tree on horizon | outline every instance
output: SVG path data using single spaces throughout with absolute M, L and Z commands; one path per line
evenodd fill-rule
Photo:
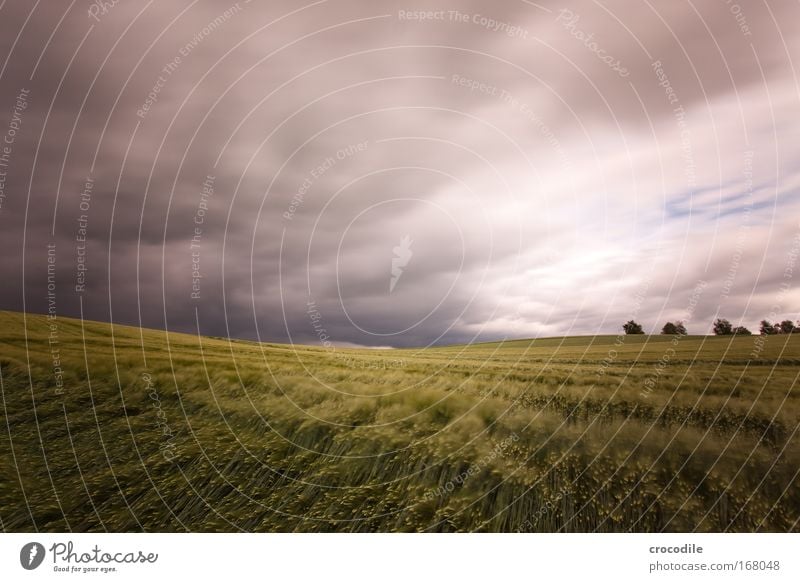
M 713 325 L 713 333 L 716 335 L 731 335 L 733 332 L 732 326 L 729 320 L 722 318 L 718 318 Z
M 642 326 L 633 320 L 630 320 L 622 326 L 625 332 L 625 334 L 629 335 L 644 334 Z
M 687 329 L 682 321 L 678 321 L 675 323 L 668 321 L 662 328 L 661 334 L 666 335 L 688 335 Z
M 760 323 L 760 331 L 759 329 L 761 335 L 774 335 L 780 332 L 776 330 L 781 328 L 773 324 L 767 320 L 762 320 Z

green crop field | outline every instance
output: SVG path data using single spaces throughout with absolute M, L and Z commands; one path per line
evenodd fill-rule
M 234 341 L 59 318 L 0 312 L 0 365 L 4 426 L 0 427 L 0 524 L 5 531 L 566 531 L 797 531 L 800 514 L 800 458 L 798 378 L 800 371 L 800 334 L 760 337 L 596 336 L 401 350 L 334 349 Z

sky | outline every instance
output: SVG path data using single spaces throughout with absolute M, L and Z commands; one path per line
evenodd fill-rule
M 580 334 L 616 334 L 630 318 L 656 333 L 666 321 L 684 320 L 690 333 L 707 334 L 717 316 L 757 331 L 759 320 L 798 319 L 800 238 L 800 17 L 798 2 L 674 1 L 475 2 L 227 1 L 188 0 L 46 3 L 9 0 L 0 4 L 0 307 L 211 335 L 330 346 L 396 347 Z

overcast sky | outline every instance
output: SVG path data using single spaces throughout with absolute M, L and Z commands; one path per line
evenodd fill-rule
M 527 2 L 351 2 L 141 1 L 48 3 L 8 0 L 0 4 L 0 163 L 0 308 L 77 316 L 162 328 L 269 341 L 397 346 L 572 334 L 618 333 L 623 322 L 634 317 L 650 332 L 669 320 L 686 320 L 690 333 L 707 333 L 715 316 L 756 328 L 763 317 L 798 319 L 800 296 L 793 259 L 800 253 L 800 92 L 798 70 L 800 6 L 797 2 Z M 54 243 L 55 301 L 48 304 L 48 249 Z

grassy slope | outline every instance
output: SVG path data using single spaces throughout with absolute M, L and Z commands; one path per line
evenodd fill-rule
M 58 338 L 65 383 L 63 395 L 56 390 L 45 317 L 27 315 L 27 333 L 21 314 L 0 312 L 0 364 L 4 426 L 0 427 L 0 524 L 6 530 L 223 531 L 580 531 L 797 530 L 800 511 L 797 378 L 800 371 L 800 335 L 769 337 L 758 358 L 749 362 L 757 338 L 684 337 L 674 347 L 668 337 L 629 336 L 618 346 L 614 336 L 575 337 L 414 350 L 337 350 L 237 342 L 58 318 Z M 655 364 L 673 347 L 668 365 L 657 375 Z M 658 380 L 649 392 L 644 389 L 648 378 Z

